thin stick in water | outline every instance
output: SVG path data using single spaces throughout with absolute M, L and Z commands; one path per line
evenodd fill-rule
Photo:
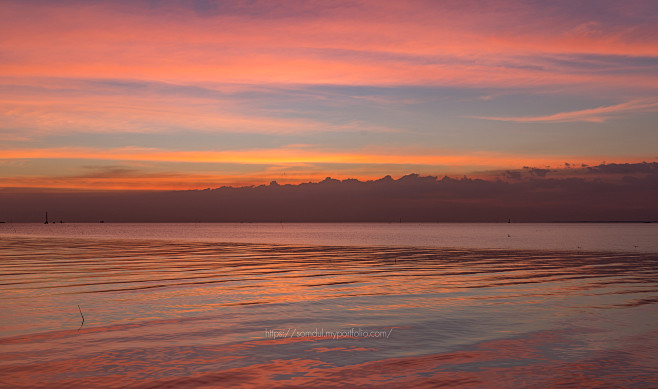
M 78 304 L 79 311 L 81 315 L 82 319 L 82 321 L 81 325 L 78 330 L 81 329 L 84 324 L 84 322 L 85 320 L 80 307 Z

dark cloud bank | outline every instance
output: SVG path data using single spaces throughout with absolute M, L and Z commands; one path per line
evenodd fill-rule
M 318 183 L 305 183 L 297 185 L 279 185 L 274 182 L 268 185 L 235 188 L 231 187 L 201 190 L 152 192 L 86 192 L 82 193 L 0 192 L 0 220 L 42 222 L 46 210 L 52 220 L 71 222 L 237 222 L 419 222 L 505 222 L 510 218 L 516 222 L 584 221 L 658 221 L 658 163 L 612 164 L 581 168 L 538 171 L 531 168 L 501 174 L 501 179 L 441 178 L 411 174 L 395 180 L 388 176 L 378 180 L 364 182 L 352 179 L 340 181 L 328 178 Z

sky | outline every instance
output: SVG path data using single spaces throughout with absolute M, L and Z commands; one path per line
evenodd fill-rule
M 274 180 L 287 185 L 327 178 L 373 180 L 389 175 L 398 178 L 411 173 L 423 175 L 505 179 L 510 171 L 658 161 L 658 2 L 653 0 L 597 1 L 434 0 L 288 1 L 156 1 L 0 0 L 0 190 L 132 190 L 195 189 L 266 184 Z

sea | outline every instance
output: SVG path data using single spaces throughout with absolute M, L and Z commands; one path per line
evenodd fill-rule
M 278 388 L 327 387 L 370 388 L 658 388 L 658 224 L 654 223 L 387 223 L 187 223 L 173 224 L 71 223 L 53 224 L 1 223 L 0 228 L 0 388 Z

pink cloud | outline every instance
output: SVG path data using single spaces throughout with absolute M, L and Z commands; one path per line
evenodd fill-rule
M 552 122 L 556 123 L 569 122 L 591 122 L 600 123 L 610 119 L 621 117 L 642 112 L 658 112 L 658 101 L 652 100 L 635 100 L 611 106 L 605 106 L 582 110 L 558 113 L 549 115 L 526 117 L 474 117 L 479 119 L 500 121 L 504 121 L 526 123 L 547 123 Z
M 602 27 L 581 15 L 563 15 L 558 21 L 527 4 L 510 1 L 493 2 L 487 5 L 465 2 L 389 2 L 360 1 L 349 6 L 282 6 L 282 11 L 265 9 L 265 14 L 257 14 L 246 9 L 231 9 L 229 13 L 218 12 L 203 16 L 192 10 L 173 3 L 159 10 L 109 3 L 83 3 L 70 6 L 9 4 L 5 9 L 1 30 L 6 38 L 0 42 L 0 51 L 7 58 L 1 68 L 5 76 L 104 77 L 148 79 L 174 82 L 325 83 L 386 85 L 411 84 L 499 86 L 569 84 L 658 85 L 655 77 L 620 74 L 591 74 L 574 72 L 542 62 L 538 57 L 566 54 L 589 54 L 639 56 L 658 56 L 658 27 L 646 25 L 615 25 Z

